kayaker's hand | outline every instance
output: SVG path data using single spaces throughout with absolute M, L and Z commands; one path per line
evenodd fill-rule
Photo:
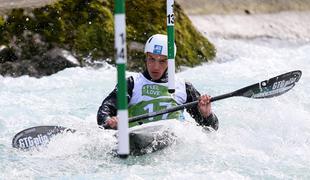
M 204 116 L 206 119 L 210 114 L 211 116 L 211 105 L 210 101 L 211 97 L 207 95 L 202 95 L 199 100 L 198 107 L 199 110 L 202 116 Z
M 103 126 L 108 127 L 109 127 L 113 129 L 117 129 L 118 119 L 116 116 L 114 116 L 110 118 L 105 121 L 105 125 Z

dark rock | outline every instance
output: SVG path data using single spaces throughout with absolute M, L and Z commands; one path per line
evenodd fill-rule
M 245 14 L 250 15 L 252 13 L 248 10 L 246 9 L 244 10 Z
M 22 36 L 18 38 L 14 37 L 10 43 L 11 47 L 10 48 L 4 47 L 0 52 L 0 74 L 6 76 L 11 76 L 16 77 L 24 75 L 27 75 L 35 77 L 40 77 L 50 75 L 67 68 L 73 67 L 80 66 L 80 63 L 67 51 L 63 49 L 59 48 L 52 48 L 49 44 L 45 42 L 43 37 L 39 34 L 28 31 L 24 31 Z M 65 56 L 71 56 L 70 59 Z
M 46 54 L 42 57 L 37 57 L 39 56 L 34 57 L 33 61 L 37 62 L 37 64 L 35 64 L 36 69 L 38 72 L 40 76 L 50 75 L 62 70 L 66 68 L 74 67 L 78 66 L 77 65 L 71 62 L 62 56 L 59 55 L 52 57 L 47 54 Z
M 12 49 L 4 46 L 3 46 L 1 47 L 0 48 L 0 63 L 3 63 L 8 61 L 12 62 L 17 60 L 17 56 L 16 55 Z
M 75 67 L 79 65 L 70 61 L 61 55 L 57 54 L 46 53 L 42 56 L 35 56 L 31 59 L 12 62 L 7 61 L 7 62 L 0 64 L 0 74 L 4 76 L 11 76 L 16 77 L 24 75 L 27 75 L 39 78 L 40 77 L 44 76 L 51 75 L 66 68 Z

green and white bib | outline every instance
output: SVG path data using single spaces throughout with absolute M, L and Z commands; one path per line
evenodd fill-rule
M 140 73 L 134 76 L 133 75 L 134 81 L 134 86 L 131 99 L 129 103 L 129 115 L 130 117 L 157 111 L 175 106 L 178 104 L 183 104 L 186 102 L 187 94 L 186 96 L 185 82 L 176 79 L 175 92 L 172 96 L 168 91 L 168 83 L 156 83 L 151 81 L 147 79 Z M 182 116 L 182 112 L 178 111 L 167 114 L 161 115 L 147 119 L 137 122 L 129 123 L 130 128 L 131 127 L 142 123 L 146 123 L 150 122 L 165 119 L 178 119 Z

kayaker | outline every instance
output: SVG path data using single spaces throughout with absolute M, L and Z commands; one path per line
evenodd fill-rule
M 127 78 L 127 84 L 128 112 L 130 117 L 156 111 L 178 105 L 198 100 L 199 99 L 198 105 L 185 110 L 192 116 L 199 125 L 213 128 L 214 130 L 218 130 L 218 119 L 211 109 L 210 96 L 206 95 L 201 96 L 191 83 L 182 81 L 176 78 L 175 87 L 175 92 L 172 96 L 168 91 L 167 74 L 168 63 L 167 56 L 167 35 L 157 34 L 150 37 L 146 42 L 144 51 L 146 55 L 144 72 L 138 74 Z M 103 100 L 101 107 L 100 105 L 97 115 L 97 121 L 98 125 L 110 129 L 117 129 L 117 124 L 118 118 L 116 117 L 117 113 L 116 99 L 117 95 L 117 87 Z M 129 123 L 130 127 L 141 124 L 164 119 L 183 119 L 183 112 L 178 111 L 151 118 L 138 122 Z M 175 55 L 176 53 L 176 46 L 174 43 L 175 49 Z

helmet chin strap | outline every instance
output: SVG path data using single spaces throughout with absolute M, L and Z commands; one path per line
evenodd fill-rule
M 145 66 L 145 70 L 144 70 L 143 74 L 148 80 L 158 83 L 167 83 L 168 81 L 168 73 L 167 69 L 166 69 L 161 78 L 157 80 L 153 80 L 148 71 L 146 67 Z

